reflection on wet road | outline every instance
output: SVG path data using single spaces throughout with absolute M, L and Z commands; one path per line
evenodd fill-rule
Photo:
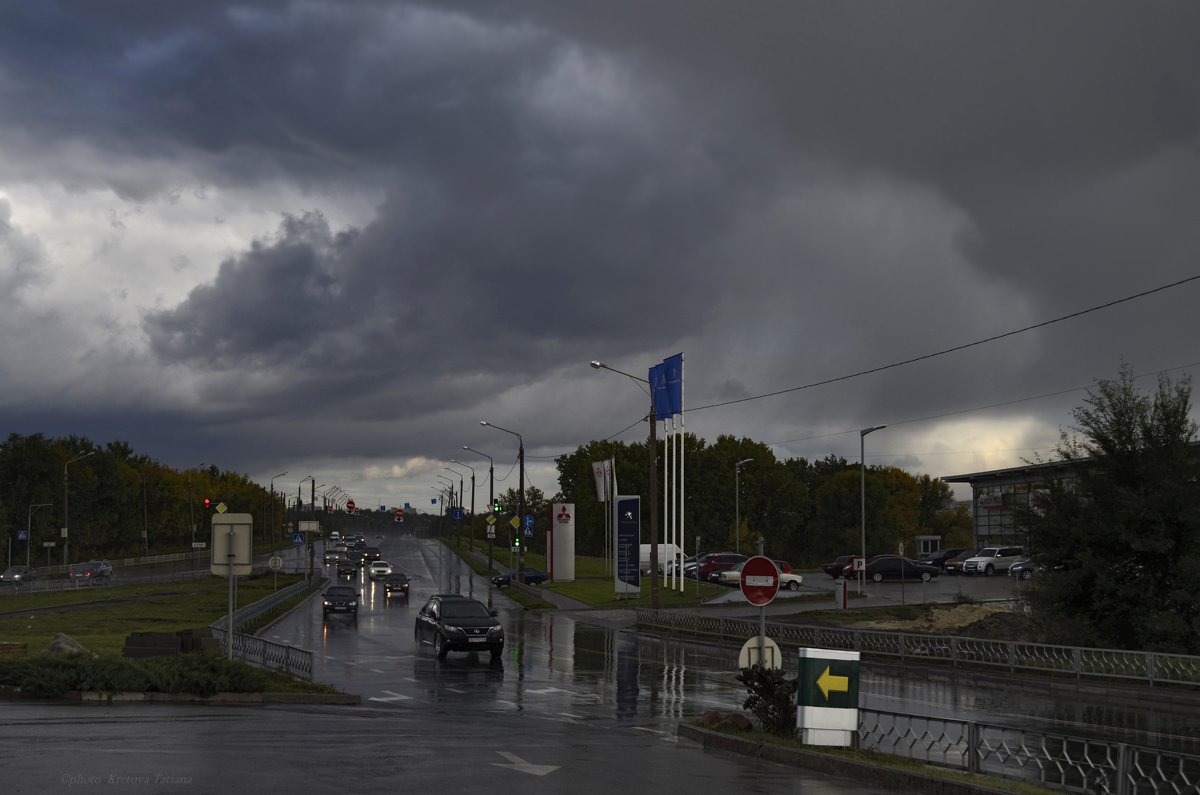
M 339 614 L 323 619 L 317 597 L 268 631 L 266 638 L 315 650 L 315 678 L 362 697 L 366 702 L 406 709 L 441 709 L 532 713 L 549 720 L 570 722 L 613 721 L 673 742 L 675 725 L 709 710 L 741 710 L 747 693 L 736 681 L 737 650 L 642 635 L 564 611 L 526 611 L 494 588 L 439 544 L 406 536 L 383 541 L 383 556 L 413 579 L 410 597 L 386 599 L 383 590 L 359 575 L 362 603 L 357 620 Z M 1127 742 L 1194 753 L 1200 748 L 1200 716 L 1191 708 L 1120 706 L 1101 694 L 1092 699 L 1040 690 L 1024 693 L 1008 682 L 910 670 L 865 666 L 861 686 L 863 708 L 1041 728 L 1066 734 L 1118 737 Z M 416 611 L 433 592 L 472 595 L 497 610 L 507 635 L 503 656 L 493 664 L 489 655 L 453 653 L 439 662 L 430 646 L 418 647 L 413 636 Z

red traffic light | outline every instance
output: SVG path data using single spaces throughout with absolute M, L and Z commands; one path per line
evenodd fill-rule
M 204 507 L 206 510 L 210 508 L 211 502 L 210 498 L 205 498 L 204 501 Z

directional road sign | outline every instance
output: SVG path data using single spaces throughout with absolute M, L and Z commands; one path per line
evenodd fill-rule
M 534 527 L 535 519 L 533 515 L 526 515 L 524 518 L 524 525 L 526 528 L 530 528 Z

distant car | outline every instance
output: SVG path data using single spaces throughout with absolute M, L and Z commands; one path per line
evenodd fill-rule
M 361 552 L 363 561 L 366 562 L 377 561 L 381 559 L 381 551 L 379 547 L 371 546 L 367 546 L 362 548 Z
M 791 591 L 798 591 L 803 583 L 803 579 L 802 575 L 792 572 L 781 572 L 779 576 L 780 588 L 781 590 L 785 589 Z
M 408 597 L 410 589 L 410 581 L 407 575 L 400 573 L 394 573 L 383 579 L 383 586 L 385 594 L 385 599 L 394 595 Z
M 866 578 L 876 582 L 881 582 L 885 580 L 913 580 L 928 581 L 938 576 L 939 572 L 935 567 L 896 555 L 879 555 L 866 562 L 865 573 Z
M 835 579 L 842 576 L 847 566 L 852 564 L 852 561 L 855 556 L 851 555 L 843 555 L 835 558 L 832 562 L 822 565 L 822 569 L 826 574 Z
M 91 584 L 109 582 L 113 574 L 113 569 L 110 562 L 106 560 L 92 560 L 85 563 L 72 565 L 68 570 L 68 578 L 78 584 L 86 583 Z
M 377 560 L 370 563 L 368 570 L 368 578 L 375 579 L 388 576 L 393 573 L 393 568 L 389 561 Z
M 333 585 L 328 587 L 322 596 L 323 604 L 323 616 L 332 613 L 347 613 L 357 618 L 360 593 L 352 586 Z
M 549 580 L 550 578 L 547 572 L 536 569 L 526 568 L 523 572 L 523 582 L 527 585 L 536 586 Z M 492 584 L 499 588 L 508 587 L 516 575 L 516 572 L 497 575 L 491 578 Z
M 330 543 L 336 543 L 341 541 L 341 535 L 339 531 L 333 530 L 335 531 L 331 531 L 328 538 Z
M 1036 555 L 1018 561 L 1010 565 L 1008 569 L 1009 576 L 1025 581 L 1031 580 L 1034 576 L 1048 571 L 1053 572 L 1065 571 L 1070 566 L 1064 561 L 1050 556 Z
M 459 596 L 450 596 L 434 594 L 421 609 L 415 620 L 414 637 L 418 645 L 428 643 L 432 645 L 438 658 L 445 658 L 450 650 L 470 652 L 485 649 L 489 650 L 493 659 L 499 658 L 504 646 L 504 629 L 496 617 L 497 613 L 476 599 Z
M 998 572 L 1005 573 L 1011 565 L 1024 556 L 1023 549 L 1019 547 L 989 547 L 980 550 L 976 556 L 967 559 L 963 565 L 963 574 L 982 574 L 986 576 L 991 576 Z
M 729 569 L 746 560 L 748 556 L 735 553 L 717 553 L 706 556 L 697 567 L 697 578 L 703 581 L 716 581 L 720 572 Z
M 22 565 L 11 566 L 0 574 L 0 582 L 18 585 L 22 582 L 26 582 L 38 578 L 38 571 L 34 568 Z
M 945 561 L 942 566 L 943 573 L 949 575 L 959 575 L 963 573 L 963 568 L 965 563 L 968 559 L 976 556 L 980 550 L 976 549 L 968 549 Z
M 324 563 L 336 563 L 341 557 L 339 553 L 333 550 L 329 550 L 324 553 L 323 558 Z
M 936 551 L 926 559 L 921 562 L 937 567 L 940 570 L 944 570 L 945 563 L 962 553 L 969 550 L 966 548 L 955 548 L 943 548 Z
M 352 558 L 344 557 L 337 560 L 336 567 L 336 572 L 337 576 L 357 577 L 359 566 L 359 562 Z

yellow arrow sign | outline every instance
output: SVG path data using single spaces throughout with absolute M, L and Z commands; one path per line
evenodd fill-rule
M 842 692 L 849 692 L 849 677 L 833 675 L 830 672 L 830 666 L 826 666 L 825 671 L 817 678 L 817 684 L 827 701 L 831 691 Z

